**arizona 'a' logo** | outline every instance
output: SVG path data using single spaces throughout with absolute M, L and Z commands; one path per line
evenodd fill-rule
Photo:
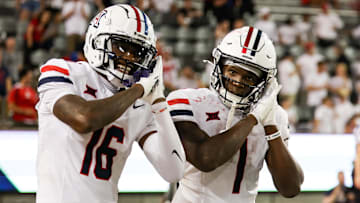
M 94 20 L 93 25 L 95 28 L 98 28 L 100 23 L 101 18 L 107 14 L 107 10 L 104 10 L 96 16 Z
M 86 90 L 84 92 L 85 94 L 89 94 L 95 98 L 97 98 L 96 95 L 97 90 L 87 85 L 86 86 Z
M 206 121 L 215 120 L 220 120 L 219 115 L 219 111 L 215 112 L 206 112 L 207 117 L 208 116 L 206 120 Z

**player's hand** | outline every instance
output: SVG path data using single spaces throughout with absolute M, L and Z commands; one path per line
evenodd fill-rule
M 160 98 L 165 98 L 164 94 L 163 73 L 162 57 L 158 56 L 156 60 L 156 64 L 153 71 L 148 78 L 141 78 L 139 82 L 137 82 L 137 83 L 142 85 L 144 89 L 144 93 L 142 97 L 142 99 L 149 103 L 149 104 L 153 104 L 155 100 L 159 99 Z
M 267 118 L 267 117 L 270 112 L 277 104 L 277 96 L 282 86 L 278 84 L 276 79 L 274 78 L 269 81 L 269 82 L 262 97 L 258 102 L 251 110 L 251 111 L 248 113 L 253 115 L 257 120 L 259 122 L 264 125 L 264 122 L 273 122 L 269 119 L 273 116 L 275 116 L 275 114 L 271 115 Z M 266 117 L 267 119 L 268 119 L 270 120 L 265 120 Z

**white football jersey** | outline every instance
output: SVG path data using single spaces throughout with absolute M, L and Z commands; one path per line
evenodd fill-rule
M 252 203 L 256 200 L 259 173 L 262 167 L 268 147 L 268 144 L 264 137 L 265 133 L 262 124 L 257 124 L 253 129 L 247 138 L 245 143 L 233 157 L 221 166 L 210 172 L 202 172 L 188 162 L 185 169 L 185 174 L 181 181 L 178 189 L 173 200 L 174 203 L 220 203 L 231 202 Z M 223 105 L 216 92 L 204 88 L 202 89 L 185 89 L 172 92 L 167 98 L 168 104 L 170 108 L 170 113 L 174 121 L 189 121 L 195 123 L 211 137 L 216 135 L 225 130 L 226 123 L 229 109 Z M 276 112 L 282 138 L 286 144 L 289 134 L 287 116 L 286 112 L 279 106 Z M 235 115 L 232 125 L 238 122 L 243 116 L 240 115 Z
M 38 85 L 40 100 L 37 106 L 39 118 L 39 130 L 37 164 L 38 187 L 36 197 L 38 203 L 116 203 L 118 198 L 118 181 L 134 141 L 139 141 L 143 135 L 156 130 L 156 124 L 152 114 L 150 105 L 139 99 L 124 112 L 122 116 L 107 126 L 94 132 L 86 134 L 79 134 L 69 126 L 58 119 L 53 113 L 53 107 L 56 101 L 63 96 L 70 94 L 77 95 L 87 100 L 103 99 L 114 94 L 106 87 L 102 77 L 98 74 L 85 62 L 68 62 L 61 59 L 51 59 L 40 68 L 41 74 Z

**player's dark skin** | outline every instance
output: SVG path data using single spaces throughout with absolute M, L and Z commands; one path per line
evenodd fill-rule
M 186 121 L 175 122 L 175 125 L 181 139 L 186 154 L 187 160 L 198 169 L 204 172 L 209 172 L 214 170 L 232 158 L 237 151 L 241 148 L 252 129 L 257 123 L 256 118 L 250 114 L 241 120 L 228 130 L 211 137 L 194 122 Z M 300 192 L 300 186 L 303 181 L 303 175 L 302 171 L 290 154 L 280 137 L 268 142 L 269 148 L 265 158 L 270 171 L 272 175 L 275 186 L 282 195 L 286 197 L 292 197 L 296 195 Z M 224 66 L 224 75 L 235 81 L 241 81 L 247 84 L 254 85 L 258 83 L 259 79 L 255 74 L 233 66 Z M 229 82 L 227 86 L 230 91 L 235 94 L 246 94 L 249 90 L 242 84 L 234 82 Z M 266 126 L 265 129 L 266 134 L 271 134 L 278 131 L 277 126 Z
M 55 116 L 81 134 L 92 132 L 105 126 L 113 122 L 123 114 L 137 99 L 141 98 L 144 92 L 144 88 L 139 84 L 134 84 L 131 88 L 119 92 L 110 97 L 97 100 L 87 101 L 83 98 L 77 95 L 66 95 L 60 98 L 55 104 L 53 110 Z M 134 58 L 131 53 L 123 53 L 114 47 L 113 50 L 118 56 L 122 56 L 122 58 L 131 60 Z M 143 136 L 139 143 L 141 147 L 142 147 L 147 137 L 153 133 L 153 131 L 147 135 Z M 165 101 L 165 98 L 159 98 L 154 103 Z

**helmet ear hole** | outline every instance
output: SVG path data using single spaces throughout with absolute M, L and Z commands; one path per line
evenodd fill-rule
M 93 38 L 91 43 L 92 49 L 96 49 L 95 44 L 95 40 Z

